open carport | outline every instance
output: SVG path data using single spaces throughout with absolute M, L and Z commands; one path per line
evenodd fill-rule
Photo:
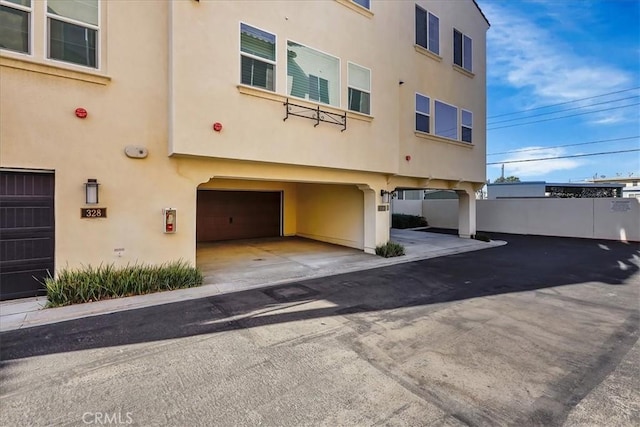
M 299 237 L 263 238 L 217 242 L 199 243 L 197 251 L 197 266 L 203 272 L 205 285 L 211 285 L 224 292 L 246 289 L 267 284 L 285 283 L 297 280 L 326 276 L 394 264 L 483 249 L 503 245 L 502 241 L 485 242 L 448 235 L 423 231 L 390 229 L 391 240 L 404 245 L 406 255 L 395 258 L 385 258 L 365 253 L 361 250 Z

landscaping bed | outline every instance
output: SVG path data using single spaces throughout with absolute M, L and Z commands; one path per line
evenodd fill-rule
M 89 266 L 77 269 L 62 269 L 55 277 L 49 277 L 44 280 L 48 301 L 47 307 L 54 307 L 136 295 L 140 295 L 169 290 L 199 286 L 203 283 L 203 277 L 200 271 L 183 261 L 176 261 L 158 265 L 152 265 L 138 264 L 119 267 L 109 264 L 96 267 Z

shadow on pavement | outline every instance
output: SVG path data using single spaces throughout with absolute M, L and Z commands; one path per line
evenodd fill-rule
M 455 255 L 318 279 L 264 289 L 247 291 L 92 317 L 8 332 L 0 334 L 0 360 L 7 361 L 50 354 L 187 337 L 331 316 L 347 316 L 357 313 L 427 305 L 487 296 L 593 282 L 622 287 L 638 270 L 640 259 L 640 246 L 636 243 L 530 236 L 521 236 L 492 233 L 492 238 L 509 241 L 508 245 L 482 251 Z

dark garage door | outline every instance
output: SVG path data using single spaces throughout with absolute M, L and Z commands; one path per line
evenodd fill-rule
M 198 242 L 215 241 L 267 237 L 281 236 L 281 192 L 228 191 L 199 190 L 197 196 L 197 216 L 196 233 Z
M 45 293 L 44 288 L 38 280 L 53 272 L 54 266 L 54 173 L 48 173 L 13 171 L 0 171 L 0 300 L 40 295 Z

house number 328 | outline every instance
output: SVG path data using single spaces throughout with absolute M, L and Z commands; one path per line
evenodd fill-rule
M 84 218 L 102 218 L 106 217 L 106 208 L 82 208 L 81 211 L 81 217 Z

